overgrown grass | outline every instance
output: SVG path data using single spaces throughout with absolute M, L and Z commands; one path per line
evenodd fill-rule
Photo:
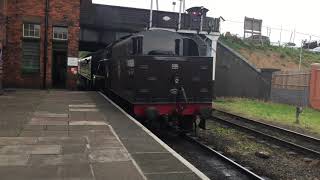
M 271 52 L 275 53 L 279 53 L 280 57 L 284 59 L 288 57 L 298 64 L 299 63 L 300 55 L 300 49 L 291 48 L 287 47 L 283 47 L 268 45 L 260 46 L 262 45 L 256 45 L 252 43 L 244 41 L 239 38 L 235 36 L 225 36 L 221 35 L 219 40 L 238 52 L 241 53 L 240 50 L 248 50 L 249 52 L 262 51 L 263 51 L 267 54 Z M 302 65 L 309 68 L 312 63 L 320 63 L 320 53 L 308 52 L 310 51 L 303 50 L 302 54 L 303 58 Z
M 295 123 L 296 119 L 295 120 L 296 107 L 294 106 L 261 101 L 241 98 L 222 98 L 215 101 L 215 107 L 235 113 L 243 115 L 247 117 L 269 121 L 286 126 L 300 128 L 307 131 L 307 132 L 316 133 L 320 135 L 320 112 L 306 107 L 300 117 L 300 123 L 298 124 Z

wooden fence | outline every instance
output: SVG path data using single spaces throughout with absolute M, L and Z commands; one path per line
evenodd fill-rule
M 275 102 L 290 104 L 295 105 L 308 106 L 309 104 L 309 97 L 310 75 L 310 71 L 280 71 L 274 73 L 272 78 L 271 93 L 271 100 Z
M 304 90 L 304 89 L 309 87 L 310 81 L 310 71 L 278 71 L 273 74 L 272 83 L 272 87 L 277 88 L 295 90 Z

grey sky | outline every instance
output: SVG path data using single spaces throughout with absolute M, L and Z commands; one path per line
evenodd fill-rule
M 303 0 L 305 1 L 297 0 L 186 0 L 187 7 L 198 6 L 204 6 L 210 9 L 209 15 L 215 17 L 223 16 L 227 21 L 222 24 L 222 31 L 224 32 L 228 31 L 243 36 L 243 24 L 238 22 L 242 22 L 245 16 L 263 19 L 263 26 L 270 26 L 275 29 L 271 29 L 271 41 L 279 41 L 280 37 L 280 28 L 282 24 L 283 29 L 288 30 L 282 32 L 282 41 L 284 42 L 289 41 L 292 31 L 296 28 L 297 32 L 305 33 L 306 35 L 297 33 L 296 36 L 295 42 L 299 42 L 303 39 L 309 39 L 309 34 L 318 35 L 311 38 L 315 40 L 320 40 L 320 24 L 318 20 L 320 17 L 319 13 L 320 7 L 320 0 Z M 93 0 L 94 3 L 141 8 L 150 8 L 150 0 Z M 164 10 L 173 11 L 172 1 L 177 1 L 176 11 L 178 11 L 178 0 L 159 0 L 160 10 Z M 264 34 L 266 34 L 266 28 L 263 28 Z M 237 22 L 230 22 L 235 21 Z

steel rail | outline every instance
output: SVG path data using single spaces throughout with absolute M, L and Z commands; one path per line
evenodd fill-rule
M 240 119 L 249 123 L 262 126 L 270 129 L 279 131 L 280 132 L 284 132 L 288 134 L 303 138 L 311 142 L 319 143 L 320 146 L 320 139 L 307 135 L 297 132 L 287 129 L 277 126 L 270 124 L 266 124 L 268 123 L 261 122 L 248 118 L 242 117 L 238 115 L 237 115 L 227 112 L 220 110 L 218 110 L 214 109 L 214 111 L 234 117 Z
M 264 180 L 264 178 L 258 175 L 246 168 L 229 158 L 225 156 L 219 152 L 208 146 L 200 142 L 193 137 L 189 136 L 191 135 L 184 134 L 183 137 L 189 141 L 193 143 L 198 145 L 199 146 L 203 149 L 211 153 L 216 157 L 217 157 L 228 164 L 233 167 L 238 171 L 244 175 L 245 175 L 249 178 L 247 179 L 260 180 Z
M 306 155 L 310 155 L 318 157 L 320 157 L 320 152 L 311 148 L 288 141 L 263 132 L 248 127 L 244 125 L 241 125 L 241 121 L 245 121 L 247 123 L 257 125 L 261 127 L 269 129 L 273 131 L 277 131 L 277 133 L 285 133 L 293 136 L 299 138 L 301 138 L 312 143 L 320 143 L 320 140 L 316 138 L 299 133 L 275 126 L 249 119 L 236 115 L 222 111 L 218 110 L 216 111 L 225 115 L 223 116 L 227 116 L 241 120 L 236 123 L 218 116 L 216 115 L 212 115 L 213 120 L 223 123 L 241 130 L 245 130 L 245 131 L 255 135 L 259 135 L 261 138 L 273 141 L 280 145 L 284 146 L 293 150 L 296 150 L 301 153 Z

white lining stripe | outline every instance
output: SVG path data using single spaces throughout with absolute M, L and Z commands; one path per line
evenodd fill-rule
M 98 93 L 102 96 L 119 110 L 124 114 L 131 120 L 141 128 L 150 136 L 161 145 L 175 157 L 182 163 L 195 173 L 195 174 L 203 180 L 210 180 L 208 177 L 186 160 L 180 155 L 171 148 L 155 135 L 149 130 L 142 125 L 141 123 L 136 120 L 131 116 L 127 113 L 120 107 L 107 97 L 103 94 L 100 92 Z
M 96 105 L 94 104 L 71 104 L 70 103 L 69 108 L 96 108 Z
M 70 108 L 69 111 L 72 112 L 97 112 L 100 110 L 96 109 L 91 109 L 77 108 Z

